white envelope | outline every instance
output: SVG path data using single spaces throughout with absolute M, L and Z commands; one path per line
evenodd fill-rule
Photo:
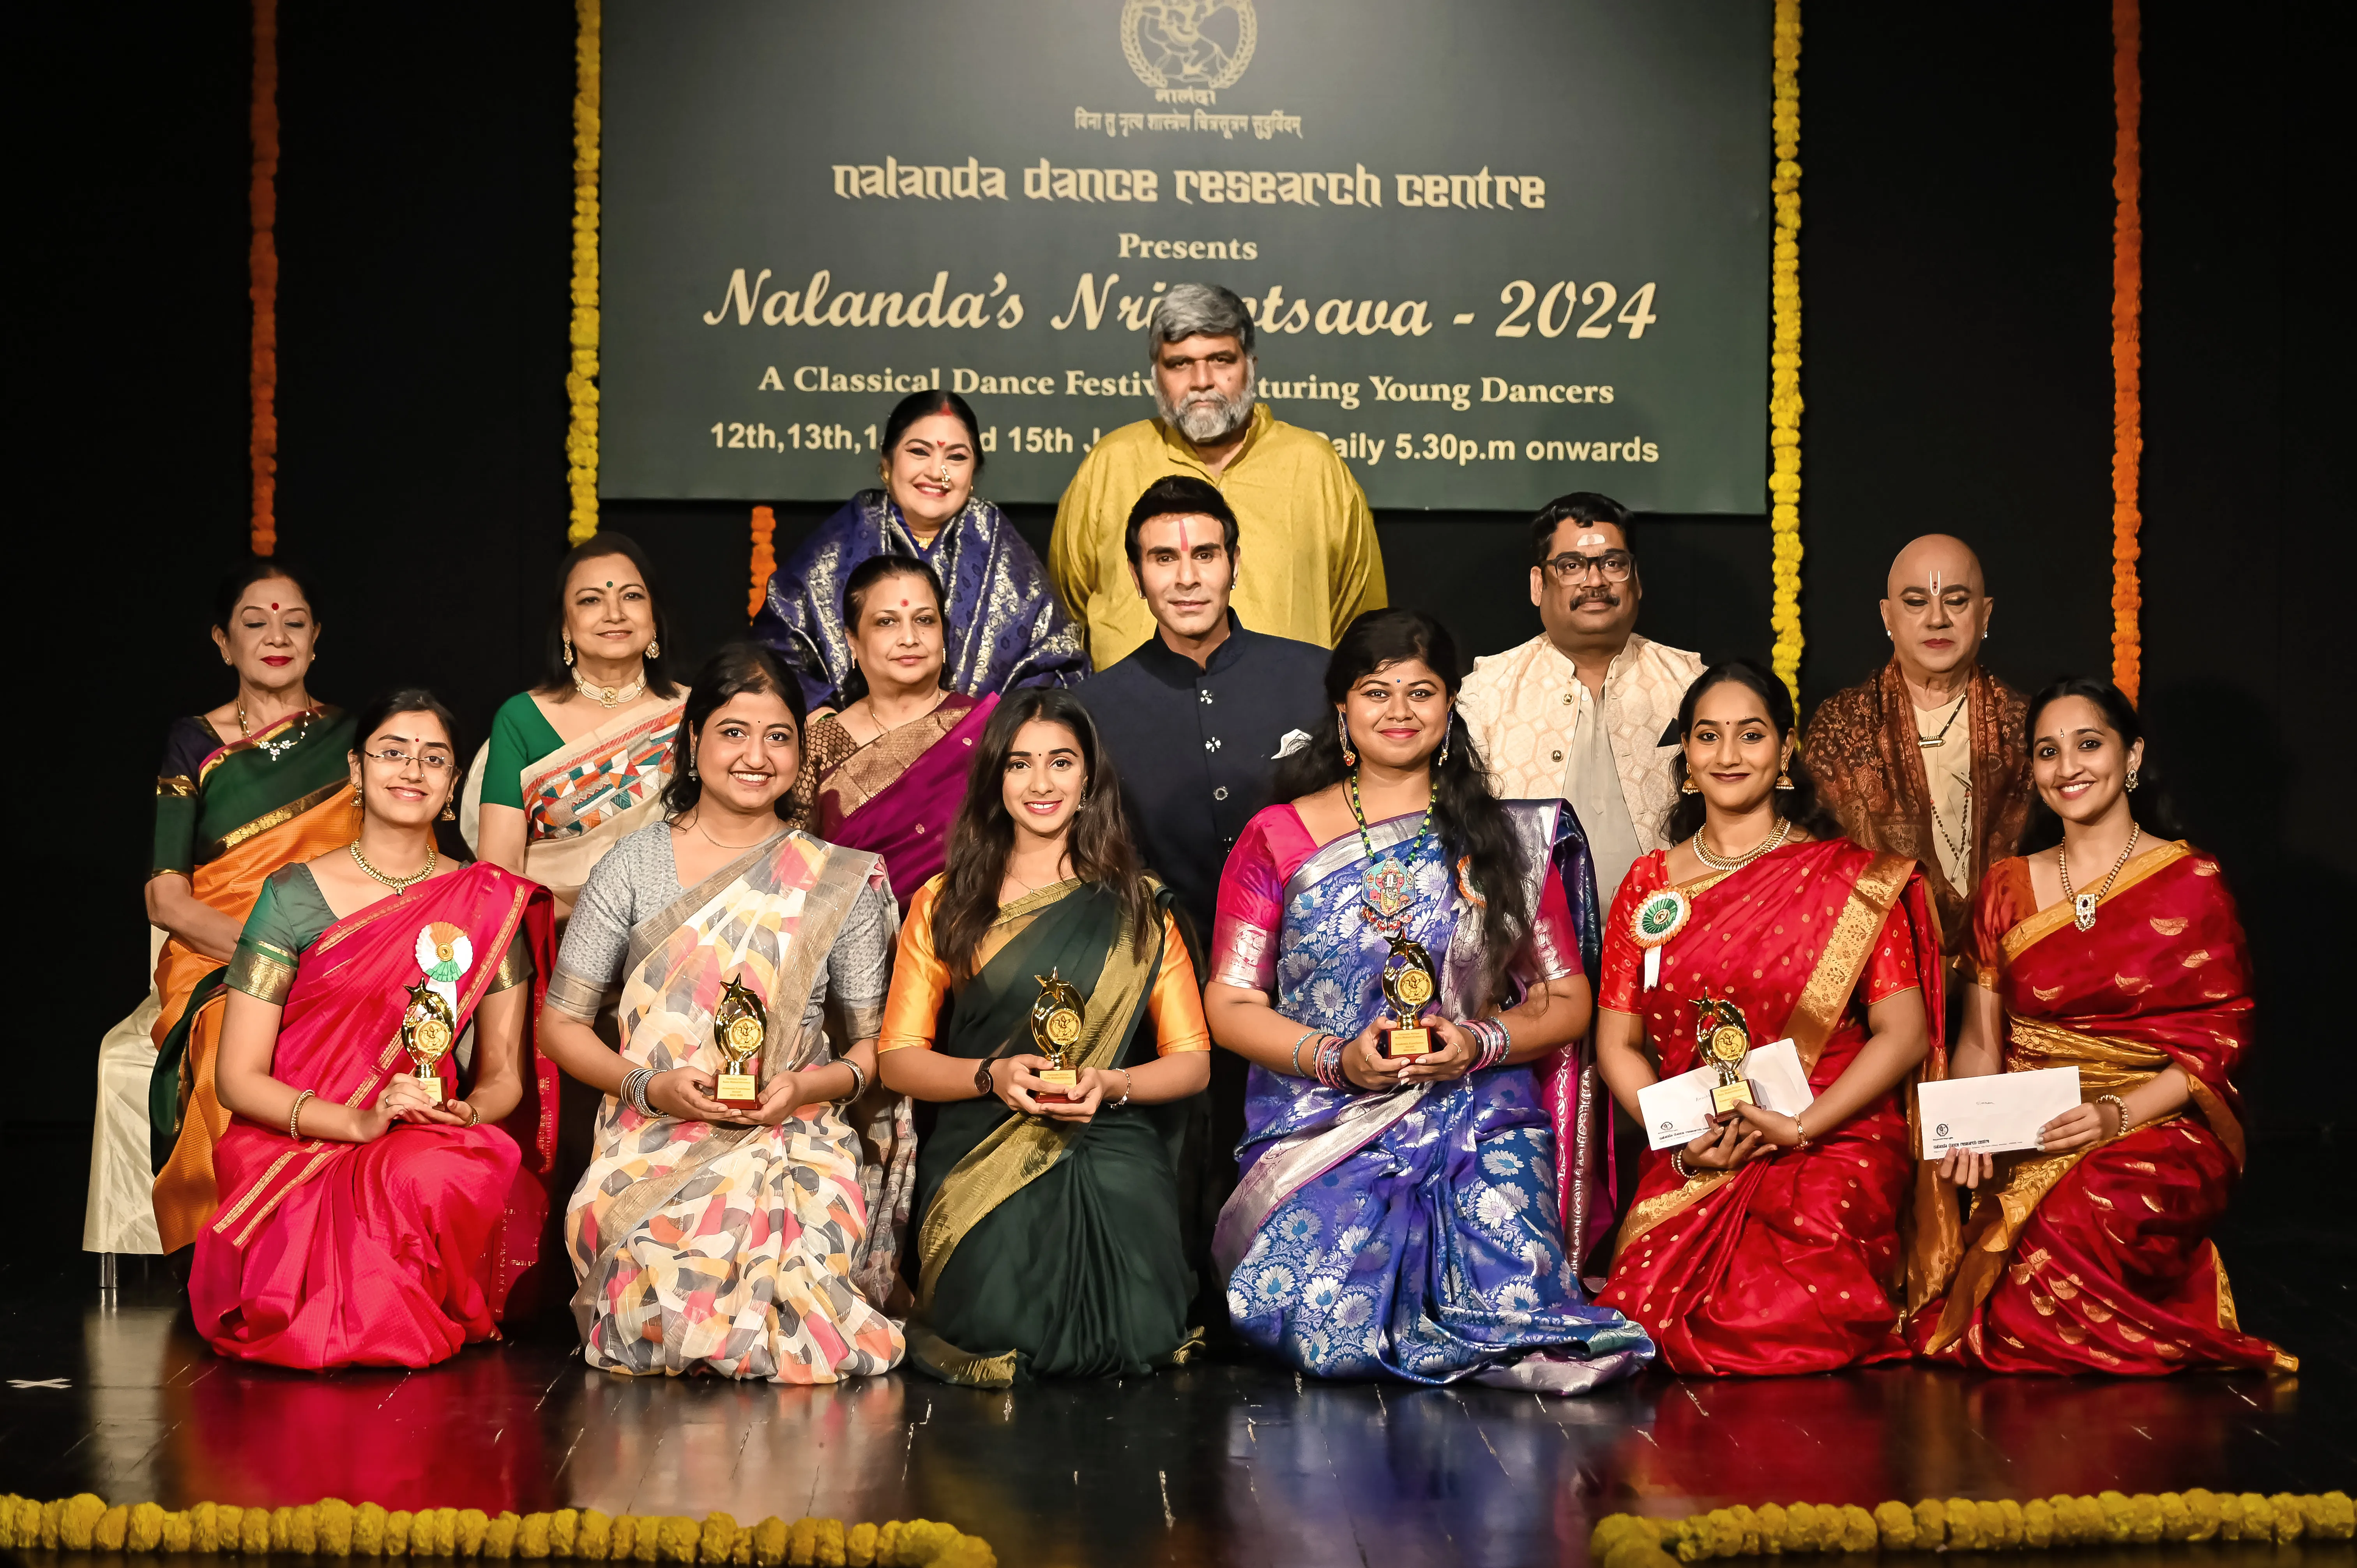
M 1709 1119 L 1713 1112 L 1711 1088 L 1718 1081 L 1716 1069 L 1705 1066 L 1640 1090 L 1640 1109 L 1652 1150 L 1683 1145 L 1710 1130 Z M 1788 1038 L 1751 1050 L 1741 1069 L 1755 1087 L 1764 1109 L 1796 1116 L 1806 1111 L 1814 1101 L 1792 1041 Z
M 2035 1149 L 2040 1128 L 2082 1102 L 2078 1069 L 2075 1066 L 1921 1082 L 1918 1090 L 1924 1159 L 1938 1160 L 1952 1147 L 1992 1154 Z

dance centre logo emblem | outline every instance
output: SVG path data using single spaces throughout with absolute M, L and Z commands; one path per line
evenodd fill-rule
M 1131 69 L 1144 84 L 1157 91 L 1157 101 L 1214 103 L 1216 91 L 1232 86 L 1248 67 L 1256 43 L 1257 21 L 1252 0 L 1125 0 L 1121 17 L 1121 44 Z

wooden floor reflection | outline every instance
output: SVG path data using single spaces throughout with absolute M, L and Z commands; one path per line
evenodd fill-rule
M 947 1519 L 992 1541 L 1005 1564 L 1579 1564 L 1593 1520 L 1620 1509 L 1671 1515 L 1729 1502 L 2029 1496 L 2104 1489 L 2319 1490 L 2357 1482 L 2357 1369 L 2352 1364 L 2350 1240 L 2337 1230 L 2247 1235 L 2233 1260 L 2246 1322 L 2304 1357 L 2298 1379 L 2193 1374 L 2161 1381 L 1989 1378 L 1907 1367 L 1794 1380 L 1714 1381 L 1651 1375 L 1588 1400 L 1553 1400 L 1497 1390 L 1318 1384 L 1255 1359 L 1218 1359 L 1141 1380 L 974 1392 L 903 1373 L 829 1389 L 618 1378 L 586 1369 L 561 1319 L 426 1372 L 286 1373 L 221 1362 L 198 1341 L 160 1270 L 102 1302 L 87 1258 L 68 1251 L 0 1258 L 0 1488 L 45 1498 L 88 1488 L 112 1499 L 277 1505 L 334 1496 L 396 1507 L 597 1508 L 611 1512 Z M 2342 1547 L 2267 1554 L 2267 1568 L 2352 1564 Z M 2136 1568 L 2148 1553 L 2067 1559 L 2078 1568 Z M 2213 1549 L 2202 1568 L 2240 1568 L 2242 1558 Z

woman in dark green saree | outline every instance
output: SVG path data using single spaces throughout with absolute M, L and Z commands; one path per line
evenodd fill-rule
M 943 872 L 917 892 L 904 923 L 877 1054 L 885 1085 L 942 1107 L 918 1154 L 919 1300 L 906 1333 L 910 1364 L 948 1381 L 994 1387 L 1038 1378 L 1138 1374 L 1185 1358 L 1197 1338 L 1184 1319 L 1194 1289 L 1182 1240 L 1174 1159 L 1187 1101 L 1208 1083 L 1208 1039 L 1194 969 L 1164 888 L 1141 874 L 1122 812 L 1118 785 L 1086 711 L 1061 689 L 1027 688 L 1004 698 L 983 736 Z M 1072 1076 L 1069 1084 L 1049 1080 L 1051 1047 Z

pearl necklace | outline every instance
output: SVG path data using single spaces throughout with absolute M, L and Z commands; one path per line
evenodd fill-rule
M 1791 821 L 1779 817 L 1776 832 L 1770 837 L 1749 851 L 1731 856 L 1722 856 L 1714 853 L 1705 843 L 1701 830 L 1697 830 L 1691 842 L 1697 858 L 1713 870 L 1727 872 L 1739 870 L 1784 843 L 1792 826 Z
M 608 711 L 640 698 L 647 689 L 647 681 L 643 670 L 636 682 L 627 686 L 601 686 L 589 683 L 576 669 L 572 676 L 578 693 Z

